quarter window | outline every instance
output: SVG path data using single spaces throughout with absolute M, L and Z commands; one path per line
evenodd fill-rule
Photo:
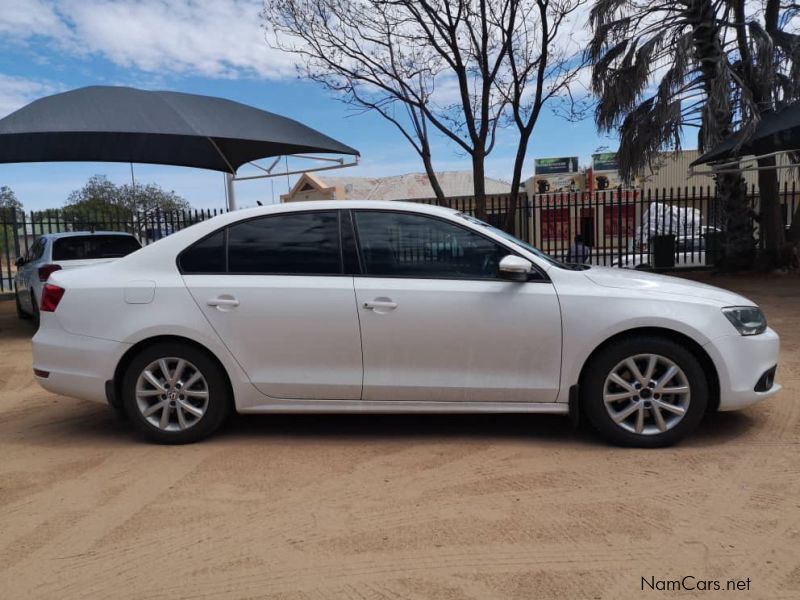
M 431 217 L 406 213 L 371 211 L 356 211 L 357 229 L 364 267 L 368 275 L 395 277 L 488 279 L 496 279 L 499 262 L 509 251 L 493 241 L 468 229 Z
M 225 230 L 223 229 L 199 241 L 181 254 L 179 260 L 181 272 L 185 274 L 213 274 L 226 272 L 226 259 Z

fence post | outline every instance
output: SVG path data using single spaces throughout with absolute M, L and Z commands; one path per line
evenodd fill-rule
M 20 248 L 18 230 L 17 213 L 16 209 L 11 208 L 12 220 L 12 232 L 14 244 L 15 259 L 20 256 Z M 23 216 L 23 222 L 24 220 L 24 214 Z

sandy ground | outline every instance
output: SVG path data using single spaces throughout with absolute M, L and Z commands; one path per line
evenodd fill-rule
M 610 448 L 556 416 L 293 416 L 236 418 L 222 433 L 205 443 L 178 448 L 143 444 L 104 406 L 51 395 L 31 381 L 29 324 L 15 321 L 12 302 L 0 302 L 0 598 L 122 598 L 417 599 L 694 597 L 800 598 L 800 277 L 779 278 L 714 278 L 711 282 L 743 292 L 761 304 L 783 340 L 779 379 L 786 388 L 777 398 L 742 412 L 715 415 L 686 443 L 668 450 L 644 451 Z M 713 580 L 749 580 L 750 592 L 698 593 L 642 592 L 641 578 L 672 579 L 687 576 Z

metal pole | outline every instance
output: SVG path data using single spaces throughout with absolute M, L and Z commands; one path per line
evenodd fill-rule
M 235 195 L 234 182 L 234 174 L 230 173 L 225 173 L 226 178 L 227 200 L 227 207 L 229 211 L 235 211 L 236 209 Z

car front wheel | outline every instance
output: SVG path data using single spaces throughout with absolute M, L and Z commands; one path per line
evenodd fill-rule
M 708 400 L 708 384 L 701 365 L 693 354 L 672 340 L 657 337 L 641 336 L 615 343 L 602 350 L 591 362 L 581 384 L 583 409 L 589 421 L 606 440 L 618 445 L 638 447 L 663 447 L 674 443 L 695 429 L 705 413 Z
M 198 441 L 212 434 L 223 424 L 229 413 L 231 401 L 226 379 L 219 365 L 203 351 L 188 345 L 176 343 L 163 343 L 146 348 L 132 360 L 125 373 L 122 385 L 122 397 L 125 413 L 139 432 L 152 441 L 165 444 L 183 444 Z

